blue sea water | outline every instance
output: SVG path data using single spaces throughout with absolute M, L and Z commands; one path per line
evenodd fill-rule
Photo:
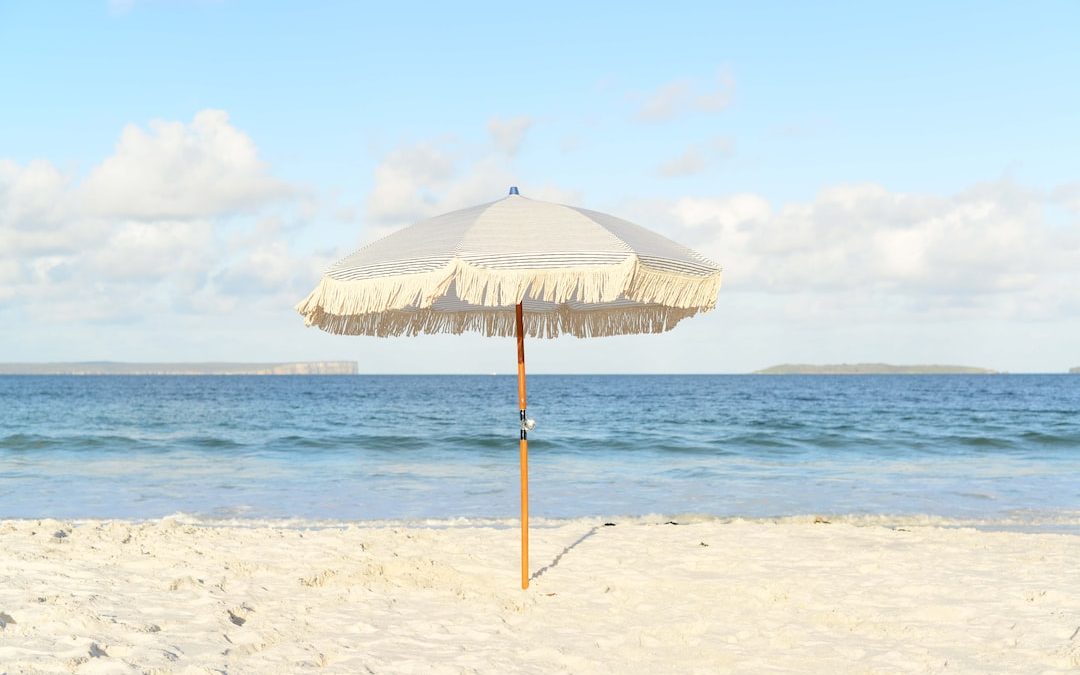
M 664 514 L 764 517 L 808 514 L 927 515 L 956 519 L 1080 523 L 1080 377 L 1062 375 L 930 376 L 539 376 L 529 377 L 529 411 L 539 425 L 530 435 L 531 511 L 538 518 Z M 204 518 L 398 519 L 515 517 L 518 509 L 518 419 L 514 376 L 125 377 L 0 376 L 0 517 L 151 518 L 182 512 Z

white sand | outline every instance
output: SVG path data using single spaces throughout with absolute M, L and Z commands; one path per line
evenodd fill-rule
M 674 526 L 637 521 L 601 528 L 593 521 L 570 521 L 539 528 L 532 533 L 534 570 L 549 566 L 525 593 L 518 588 L 517 531 L 492 527 L 408 528 L 347 527 L 302 530 L 279 527 L 196 526 L 168 518 L 150 523 L 27 521 L 0 521 L 0 673 L 109 673 L 478 672 L 669 673 L 673 672 L 986 673 L 1076 672 L 1080 663 L 1080 535 L 987 532 L 923 526 L 888 527 L 800 522 L 697 522 Z

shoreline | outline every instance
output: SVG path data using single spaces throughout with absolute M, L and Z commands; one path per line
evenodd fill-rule
M 928 527 L 977 530 L 986 532 L 1003 531 L 1035 534 L 1060 527 L 1064 534 L 1080 534 L 1080 510 L 1064 509 L 997 517 L 964 517 L 922 513 L 832 513 L 826 512 L 764 516 L 718 515 L 692 512 L 671 514 L 653 513 L 634 515 L 603 514 L 560 517 L 530 516 L 530 528 L 553 528 L 609 522 L 625 525 L 647 525 L 670 524 L 683 525 L 706 524 L 728 525 L 733 524 L 782 525 L 841 524 L 856 527 Z M 119 523 L 137 525 L 161 522 L 206 527 L 310 529 L 383 528 L 424 528 L 439 529 L 472 528 L 517 529 L 520 521 L 517 517 L 490 517 L 468 516 L 352 519 L 332 518 L 216 516 L 196 513 L 177 512 L 161 516 L 134 517 L 0 516 L 0 524 L 35 522 L 90 524 Z

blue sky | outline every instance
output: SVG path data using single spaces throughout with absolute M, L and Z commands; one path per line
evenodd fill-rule
M 616 213 L 698 247 L 726 267 L 718 310 L 663 336 L 538 342 L 529 354 L 536 371 L 745 371 L 783 361 L 961 362 L 1016 371 L 1058 371 L 1080 363 L 1080 321 L 1073 283 L 1080 283 L 1080 123 L 1080 52 L 1074 45 L 1080 7 L 1074 3 L 807 3 L 531 4 L 148 2 L 0 3 L 0 360 L 232 360 L 357 359 L 365 372 L 508 372 L 514 364 L 483 338 L 349 339 L 305 330 L 290 308 L 327 263 L 365 241 L 425 215 L 499 197 L 512 181 L 522 192 Z M 139 274 L 118 271 L 133 260 Z

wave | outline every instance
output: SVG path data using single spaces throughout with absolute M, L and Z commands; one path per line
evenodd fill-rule
M 18 452 L 62 450 L 77 451 L 112 450 L 131 449 L 136 448 L 142 445 L 142 441 L 131 437 L 119 435 L 93 435 L 49 436 L 17 433 L 0 438 L 0 449 Z
M 177 439 L 179 445 L 184 446 L 190 446 L 198 448 L 215 449 L 222 449 L 226 448 L 231 449 L 240 448 L 246 445 L 231 439 L 210 436 L 212 437 L 193 437 Z
M 1035 431 L 1027 431 L 1018 436 L 1026 443 L 1042 446 L 1063 446 L 1073 448 L 1080 448 L 1080 434 L 1075 433 L 1069 434 L 1060 434 L 1046 433 Z
M 159 451 L 167 451 L 179 449 L 234 449 L 245 447 L 245 444 L 228 438 L 212 436 L 171 436 L 155 437 L 147 436 L 137 437 L 114 434 L 91 434 L 56 436 L 33 434 L 12 434 L 0 438 L 0 450 L 15 452 L 49 451 L 104 452 L 141 451 L 146 450 Z
M 1016 444 L 1011 440 L 1007 438 L 992 437 L 986 436 L 965 436 L 955 435 L 942 439 L 954 442 L 962 446 L 976 448 L 1011 449 L 1015 448 Z
M 563 436 L 529 438 L 531 451 L 570 455 L 633 454 L 644 453 L 719 457 L 732 456 L 753 457 L 823 455 L 854 452 L 856 456 L 901 458 L 907 456 L 999 453 L 1012 454 L 1080 448 L 1080 433 L 1029 430 L 1011 435 L 913 435 L 905 439 L 839 433 L 793 434 L 759 432 L 701 436 L 629 433 L 605 437 Z M 241 451 L 281 453 L 405 453 L 424 452 L 444 456 L 451 453 L 490 454 L 517 451 L 517 435 L 506 433 L 449 434 L 379 433 L 285 435 L 259 440 L 240 439 L 218 435 L 141 434 L 137 436 L 112 433 L 57 435 L 15 433 L 0 437 L 0 451 L 19 453 L 60 451 L 75 452 L 164 452 L 189 450 L 215 452 Z

